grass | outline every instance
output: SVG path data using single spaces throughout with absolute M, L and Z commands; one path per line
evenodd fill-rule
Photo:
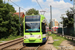
M 13 40 L 24 36 L 11 36 L 11 35 L 7 38 L 1 38 L 0 41 L 7 41 Z M 3 42 L 0 42 L 1 43 Z
M 51 37 L 52 35 L 53 40 L 56 39 L 58 39 L 58 41 L 54 41 L 53 46 L 54 44 L 54 48 L 55 46 L 58 50 L 58 47 L 56 46 L 60 46 L 61 43 L 65 40 L 67 40 L 63 37 L 59 36 L 55 34 L 50 34 Z
M 1 41 L 0 43 L 2 43 Z

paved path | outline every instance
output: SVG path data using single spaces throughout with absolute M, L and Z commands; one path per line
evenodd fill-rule
M 53 43 L 54 42 L 52 37 L 50 36 L 48 39 L 47 43 L 45 44 L 49 44 L 51 46 L 52 50 L 58 50 L 52 45 Z
M 54 41 L 53 40 L 51 36 L 47 39 L 49 40 L 44 44 L 46 45 L 41 46 L 38 50 L 42 48 L 42 49 L 51 50 L 58 50 L 52 45 Z
M 66 40 L 62 42 L 61 45 L 65 48 L 67 49 L 65 50 L 75 50 L 75 43 L 71 42 L 71 41 Z

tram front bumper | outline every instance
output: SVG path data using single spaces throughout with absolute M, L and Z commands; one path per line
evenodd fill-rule
M 42 43 L 42 39 L 24 39 L 24 43 Z

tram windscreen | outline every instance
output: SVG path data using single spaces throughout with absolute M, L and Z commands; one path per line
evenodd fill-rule
M 33 16 L 26 16 L 25 19 L 25 32 L 40 32 L 40 16 L 39 15 L 35 15 Z

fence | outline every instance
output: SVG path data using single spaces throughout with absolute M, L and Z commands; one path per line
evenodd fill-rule
M 70 28 L 63 28 L 64 32 L 64 35 L 68 35 L 75 36 L 74 33 L 74 28 L 72 27 Z M 62 33 L 62 28 L 58 28 L 57 33 L 63 34 Z

